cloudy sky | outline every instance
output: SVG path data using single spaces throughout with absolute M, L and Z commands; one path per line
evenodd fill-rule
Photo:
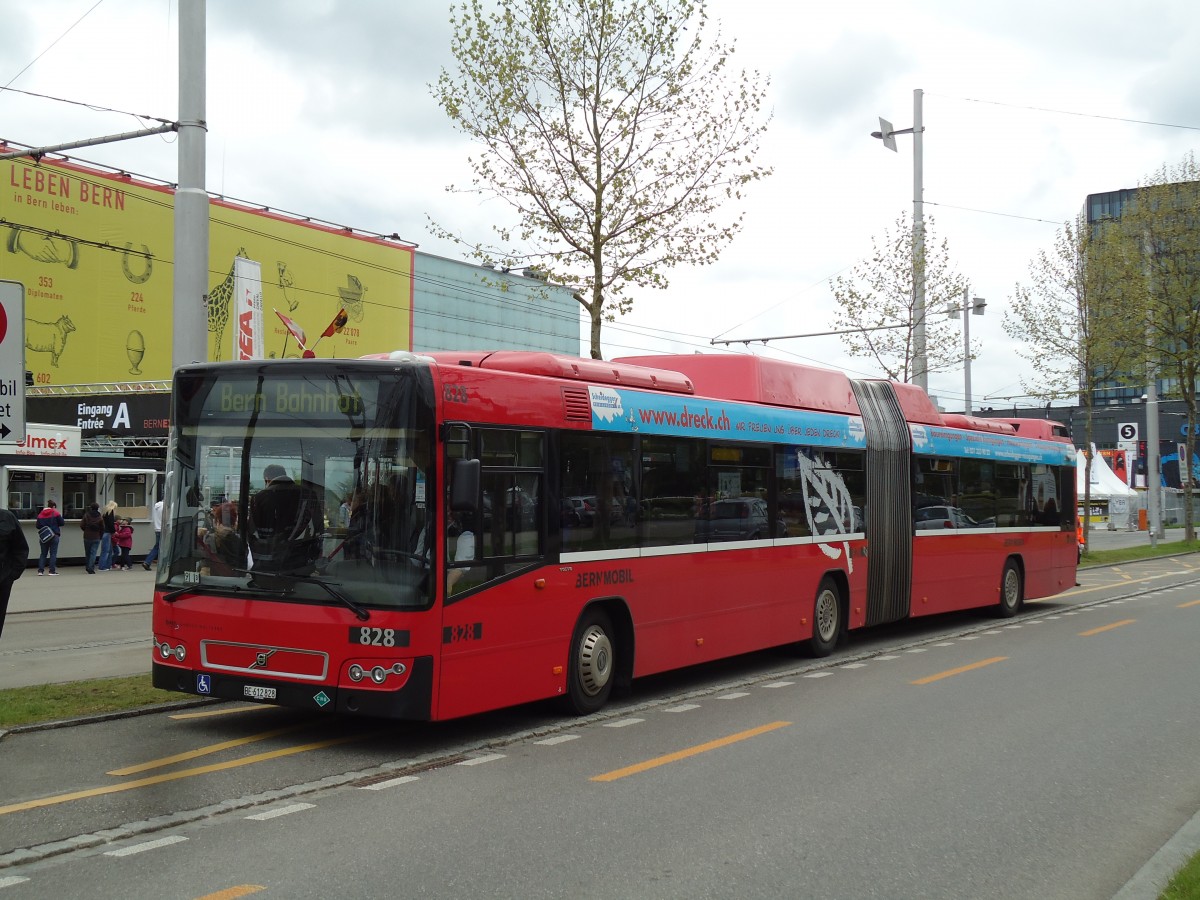
M 1200 142 L 1200 5 L 1193 0 L 933 0 L 827 3 L 805 0 L 709 0 L 710 13 L 737 47 L 736 62 L 770 77 L 769 101 L 774 117 L 761 154 L 776 174 L 750 190 L 742 233 L 714 266 L 673 272 L 669 291 L 638 294 L 633 312 L 605 330 L 605 356 L 714 350 L 712 341 L 822 332 L 834 328 L 830 280 L 862 259 L 913 201 L 913 139 L 900 135 L 896 154 L 869 137 L 882 115 L 899 128 L 912 126 L 914 88 L 924 90 L 924 200 L 935 234 L 948 238 L 954 265 L 988 303 L 986 315 L 970 321 L 979 356 L 971 367 L 975 406 L 1022 404 L 1021 362 L 1002 328 L 1003 313 L 1036 252 L 1051 247 L 1057 227 L 1080 211 L 1087 194 L 1134 186 L 1162 165 L 1175 165 Z M 207 0 L 207 186 L 210 191 L 374 232 L 397 233 L 435 255 L 462 256 L 430 233 L 428 218 L 485 241 L 491 223 L 509 216 L 501 205 L 443 190 L 469 181 L 472 146 L 456 133 L 430 96 L 429 85 L 449 65 L 449 3 L 436 0 Z M 119 111 L 112 113 L 8 91 L 0 92 L 0 138 L 31 145 L 47 145 L 140 128 L 128 112 L 168 119 L 177 118 L 177 0 L 0 0 L 0 86 Z M 74 151 L 74 157 L 173 182 L 177 147 L 169 135 Z M 842 367 L 867 377 L 880 375 L 868 360 L 850 358 L 834 336 L 753 343 L 748 352 Z M 947 409 L 962 409 L 964 379 L 960 369 L 931 375 L 930 387 Z

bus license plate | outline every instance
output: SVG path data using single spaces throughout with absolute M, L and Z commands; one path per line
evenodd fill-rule
M 244 696 L 251 699 L 260 700 L 275 700 L 277 697 L 277 689 L 272 687 L 253 686 L 247 685 L 244 688 Z

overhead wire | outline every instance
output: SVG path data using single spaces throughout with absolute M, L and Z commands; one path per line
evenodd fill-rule
M 103 0 L 97 0 L 97 2 L 84 13 L 73 23 L 57 38 L 32 60 L 16 73 L 3 87 L 7 89 L 10 85 L 35 64 L 60 41 L 64 38 L 89 15 L 99 6 L 105 1 Z

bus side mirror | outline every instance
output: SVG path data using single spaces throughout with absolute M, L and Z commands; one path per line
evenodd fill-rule
M 452 468 L 450 490 L 450 509 L 455 512 L 476 512 L 479 497 L 481 478 L 481 462 L 477 459 L 454 459 Z

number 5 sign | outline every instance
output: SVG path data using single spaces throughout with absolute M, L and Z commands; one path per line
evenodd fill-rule
M 1137 423 L 1120 423 L 1118 426 L 1118 441 L 1138 441 L 1139 428 Z
M 0 443 L 17 443 L 23 441 L 26 435 L 25 404 L 24 330 L 24 288 L 21 283 L 10 281 L 0 281 Z

